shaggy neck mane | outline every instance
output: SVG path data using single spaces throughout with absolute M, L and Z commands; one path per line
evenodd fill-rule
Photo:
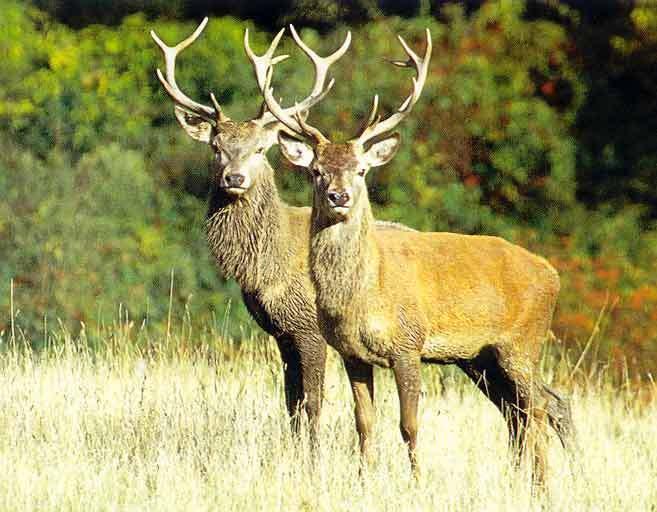
M 317 293 L 317 304 L 322 312 L 334 317 L 343 317 L 348 314 L 359 316 L 358 306 L 365 304 L 364 297 L 372 286 L 376 286 L 376 280 L 378 264 L 378 251 L 373 235 L 375 222 L 368 201 L 363 201 L 361 206 L 357 207 L 345 222 L 329 223 L 315 203 L 313 208 L 310 262 L 311 274 Z
M 225 277 L 235 279 L 243 291 L 251 292 L 279 281 L 287 271 L 286 251 L 283 242 L 287 237 L 290 228 L 284 215 L 283 204 L 277 192 L 272 168 L 267 164 L 267 168 L 261 171 L 257 181 L 249 191 L 240 197 L 231 197 L 214 185 L 211 191 L 206 225 L 208 242 L 220 271 Z

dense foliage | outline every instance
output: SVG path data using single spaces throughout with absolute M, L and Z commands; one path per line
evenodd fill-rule
M 655 124 L 657 104 L 654 70 L 657 59 L 657 15 L 649 8 L 626 9 L 623 24 L 598 30 L 575 9 L 555 3 L 548 16 L 516 2 L 487 2 L 467 6 L 423 4 L 402 14 L 411 18 L 382 17 L 361 1 L 348 11 L 315 10 L 321 19 L 309 22 L 326 29 L 341 20 L 371 20 L 354 26 L 353 47 L 334 72 L 338 85 L 311 116 L 335 139 L 348 138 L 356 130 L 376 91 L 390 112 L 408 92 L 410 73 L 387 66 L 380 57 L 403 55 L 393 35 L 401 32 L 416 48 L 422 48 L 424 26 L 431 29 L 434 42 L 433 62 L 423 98 L 402 130 L 403 148 L 392 164 L 371 174 L 371 191 L 378 215 L 423 229 L 500 234 L 548 257 L 561 272 L 563 285 L 555 326 L 558 336 L 581 352 L 588 339 L 587 355 L 610 355 L 614 364 L 648 370 L 656 368 L 657 336 L 657 233 L 654 229 L 657 151 Z M 188 139 L 175 123 L 170 103 L 153 74 L 162 59 L 147 32 L 153 27 L 167 42 L 179 41 L 194 29 L 194 22 L 148 19 L 160 10 L 146 1 L 145 13 L 129 14 L 114 26 L 78 22 L 75 30 L 38 9 L 10 0 L 0 0 L 0 53 L 3 58 L 0 97 L 0 331 L 9 329 L 12 279 L 18 326 L 33 333 L 42 330 L 44 317 L 76 327 L 112 321 L 119 305 L 139 325 L 164 326 L 168 318 L 171 282 L 174 315 L 223 318 L 229 300 L 239 303 L 237 287 L 216 276 L 205 246 L 203 228 L 209 150 Z M 261 102 L 242 48 L 243 29 L 252 24 L 229 17 L 213 18 L 200 40 L 180 57 L 179 81 L 192 97 L 206 100 L 211 89 L 233 117 L 244 118 L 254 114 Z M 294 56 L 276 69 L 276 90 L 285 98 L 300 97 L 309 86 L 310 65 L 287 40 L 280 51 Z M 286 198 L 297 204 L 309 204 L 306 180 L 285 167 L 275 149 L 270 154 Z M 336 47 L 347 28 L 338 26 L 320 34 L 307 28 L 302 36 L 322 53 Z M 299 19 L 306 3 L 298 1 L 275 19 Z M 248 321 L 242 306 L 233 307 L 234 328 Z M 255 46 L 263 49 L 270 36 L 255 29 Z M 168 16 L 191 15 L 189 5 L 181 11 L 162 10 Z M 35 2 L 56 15 L 59 3 Z

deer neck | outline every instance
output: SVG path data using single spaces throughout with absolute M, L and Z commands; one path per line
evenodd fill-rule
M 354 205 L 354 210 L 346 221 L 335 223 L 327 222 L 321 215 L 317 207 L 313 207 L 310 260 L 311 275 L 317 294 L 317 303 L 320 314 L 346 322 L 356 323 L 369 293 L 377 287 L 379 253 L 374 234 L 374 220 L 369 202 L 364 200 L 361 206 Z
M 283 241 L 289 236 L 290 227 L 284 214 L 284 204 L 278 194 L 274 179 L 273 169 L 266 163 L 259 175 L 257 182 L 243 196 L 235 197 L 214 186 L 211 190 L 206 226 L 208 242 L 219 270 L 225 277 L 235 279 L 244 292 L 253 292 L 280 281 L 281 277 L 287 272 L 285 245 Z

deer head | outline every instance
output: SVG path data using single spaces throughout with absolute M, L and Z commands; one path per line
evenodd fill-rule
M 400 135 L 392 131 L 410 112 L 420 96 L 426 80 L 432 47 L 430 33 L 427 28 L 426 33 L 427 43 L 424 58 L 420 57 L 412 51 L 402 37 L 397 36 L 409 58 L 405 61 L 391 61 L 396 67 L 414 67 L 417 76 L 412 79 L 413 90 L 396 112 L 384 120 L 377 116 L 378 96 L 374 97 L 371 113 L 358 136 L 344 143 L 332 143 L 316 128 L 308 124 L 304 118 L 298 115 L 289 115 L 275 100 L 271 86 L 271 68 L 267 73 L 262 90 L 266 105 L 271 113 L 289 129 L 278 134 L 278 139 L 284 156 L 293 164 L 307 169 L 312 175 L 314 190 L 314 204 L 320 214 L 335 222 L 346 220 L 351 211 L 368 196 L 364 178 L 371 168 L 383 165 L 390 161 L 395 155 L 400 143 Z
M 165 75 L 157 68 L 157 76 L 165 90 L 174 101 L 176 118 L 187 134 L 196 140 L 209 144 L 214 153 L 212 168 L 217 186 L 230 196 L 239 196 L 248 192 L 257 181 L 262 170 L 267 167 L 265 152 L 277 142 L 277 136 L 281 131 L 290 130 L 268 111 L 264 101 L 258 117 L 244 121 L 234 121 L 225 114 L 214 95 L 210 94 L 212 106 L 196 102 L 183 93 L 178 86 L 175 77 L 175 64 L 177 55 L 195 41 L 204 29 L 208 21 L 207 16 L 191 35 L 173 47 L 167 45 L 151 30 L 151 36 L 162 51 L 165 58 Z M 293 26 L 289 25 L 295 40 L 313 63 L 315 70 L 315 80 L 313 88 L 309 96 L 292 107 L 281 109 L 284 115 L 303 119 L 311 107 L 322 99 L 332 87 L 333 79 L 325 86 L 328 68 L 345 53 L 350 44 L 351 36 L 349 31 L 340 49 L 327 57 L 321 57 L 303 43 Z M 261 56 L 254 54 L 249 43 L 248 28 L 244 35 L 245 51 L 253 66 L 259 87 L 263 89 L 268 69 L 288 58 L 288 55 L 273 56 L 285 29 L 278 32 L 267 51 Z

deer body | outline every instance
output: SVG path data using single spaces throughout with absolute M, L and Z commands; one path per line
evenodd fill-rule
M 310 273 L 316 293 L 317 312 L 321 331 L 326 339 L 343 357 L 351 380 L 356 404 L 357 426 L 364 455 L 369 456 L 368 440 L 371 434 L 373 410 L 372 365 L 392 368 L 397 382 L 400 401 L 400 422 L 403 438 L 408 444 L 413 471 L 419 471 L 415 454 L 421 362 L 457 364 L 500 410 L 507 419 L 511 443 L 519 457 L 528 443 L 533 443 L 535 479 L 542 482 L 545 464 L 544 427 L 549 422 L 555 429 L 565 447 L 570 441 L 572 427 L 569 407 L 557 394 L 542 383 L 537 367 L 541 349 L 547 338 L 560 284 L 558 275 L 546 260 L 500 238 L 443 233 L 376 231 L 366 192 L 357 196 L 347 216 L 339 219 L 321 203 L 326 200 L 315 188 L 310 246 Z
M 559 288 L 559 276 L 545 260 L 499 238 L 448 233 L 378 232 L 369 229 L 374 220 L 366 204 L 362 212 L 354 212 L 346 221 L 323 227 L 320 220 L 314 224 L 310 255 L 312 280 L 316 290 L 319 319 L 328 341 L 345 357 L 389 367 L 401 356 L 408 355 L 432 362 L 451 363 L 474 359 L 484 346 L 493 345 L 503 352 L 521 351 L 535 360 L 546 337 Z
M 298 425 L 296 414 L 301 408 L 307 413 L 313 433 L 316 437 L 322 401 L 326 354 L 326 342 L 321 333 L 317 321 L 315 290 L 310 279 L 308 256 L 308 247 L 310 243 L 311 208 L 290 206 L 281 199 L 275 183 L 274 171 L 264 156 L 258 159 L 257 169 L 250 169 L 251 185 L 247 191 L 237 196 L 225 191 L 224 183 L 227 170 L 218 166 L 211 187 L 206 226 L 208 243 L 218 270 L 224 277 L 235 280 L 241 289 L 244 302 L 249 312 L 263 330 L 276 339 L 283 359 L 285 376 L 286 403 L 296 429 Z M 230 139 L 237 139 L 242 146 L 244 138 L 257 139 L 257 128 L 246 136 L 248 124 L 222 123 L 221 137 L 225 147 Z M 404 226 L 384 222 L 375 224 L 375 231 L 403 230 L 412 231 Z M 242 131 L 238 139 L 235 134 Z

